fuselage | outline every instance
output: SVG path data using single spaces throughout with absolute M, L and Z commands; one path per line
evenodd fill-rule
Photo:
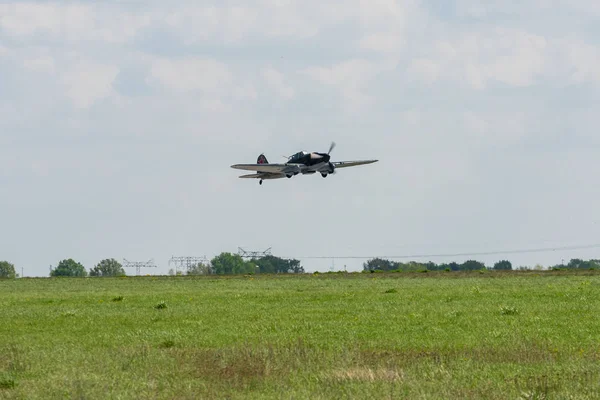
M 328 163 L 330 159 L 329 155 L 325 153 L 320 153 L 314 152 L 310 153 L 302 151 L 295 154 L 290 157 L 287 163 L 290 164 L 303 164 L 307 166 L 312 166 L 323 163 Z

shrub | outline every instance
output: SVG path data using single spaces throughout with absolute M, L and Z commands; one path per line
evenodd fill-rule
M 175 341 L 170 339 L 166 340 L 164 340 L 164 341 L 160 343 L 159 347 L 164 348 L 170 348 L 175 346 Z
M 12 389 L 16 387 L 16 383 L 15 379 L 9 376 L 0 376 L 0 389 Z
M 162 301 L 160 302 L 153 307 L 156 309 L 163 309 L 167 308 L 166 302 Z
M 506 306 L 501 306 L 500 309 L 502 315 L 517 315 L 519 312 L 517 308 L 516 307 Z

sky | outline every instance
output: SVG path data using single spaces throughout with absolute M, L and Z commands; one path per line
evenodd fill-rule
M 589 0 L 518 1 L 464 0 L 378 0 L 133 1 L 57 2 L 0 1 L 0 259 L 8 260 L 27 276 L 47 276 L 50 266 L 70 257 L 91 268 L 102 259 L 153 260 L 158 267 L 144 273 L 167 274 L 171 256 L 215 256 L 222 252 L 270 249 L 275 256 L 299 258 L 307 271 L 360 270 L 365 260 L 341 257 L 430 255 L 600 244 L 600 157 L 600 2 Z M 333 140 L 337 143 L 331 160 L 379 159 L 378 163 L 341 170 L 323 180 L 318 174 L 263 182 L 237 178 L 245 172 L 229 168 L 234 163 L 253 163 L 262 152 L 273 164 L 298 151 L 326 151 Z M 419 261 L 452 262 L 475 258 L 489 265 L 505 257 L 517 265 L 553 265 L 572 258 L 600 258 L 600 248 L 471 257 L 424 257 Z

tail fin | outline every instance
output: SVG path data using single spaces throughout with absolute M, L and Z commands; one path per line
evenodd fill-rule
M 268 160 L 267 159 L 264 155 L 265 154 L 261 154 L 258 156 L 257 163 L 258 164 L 268 164 Z

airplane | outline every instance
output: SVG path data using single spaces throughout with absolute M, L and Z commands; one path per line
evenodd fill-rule
M 336 144 L 333 141 L 327 153 L 301 151 L 289 157 L 286 163 L 282 164 L 270 164 L 264 154 L 259 155 L 256 164 L 239 164 L 231 165 L 231 168 L 245 170 L 256 171 L 256 173 L 238 176 L 241 178 L 251 178 L 260 179 L 259 184 L 262 185 L 264 179 L 278 179 L 286 177 L 291 178 L 297 174 L 307 175 L 319 172 L 324 179 L 330 174 L 334 174 L 337 168 L 342 168 L 373 163 L 379 160 L 342 161 L 334 162 L 330 162 L 330 154 Z

